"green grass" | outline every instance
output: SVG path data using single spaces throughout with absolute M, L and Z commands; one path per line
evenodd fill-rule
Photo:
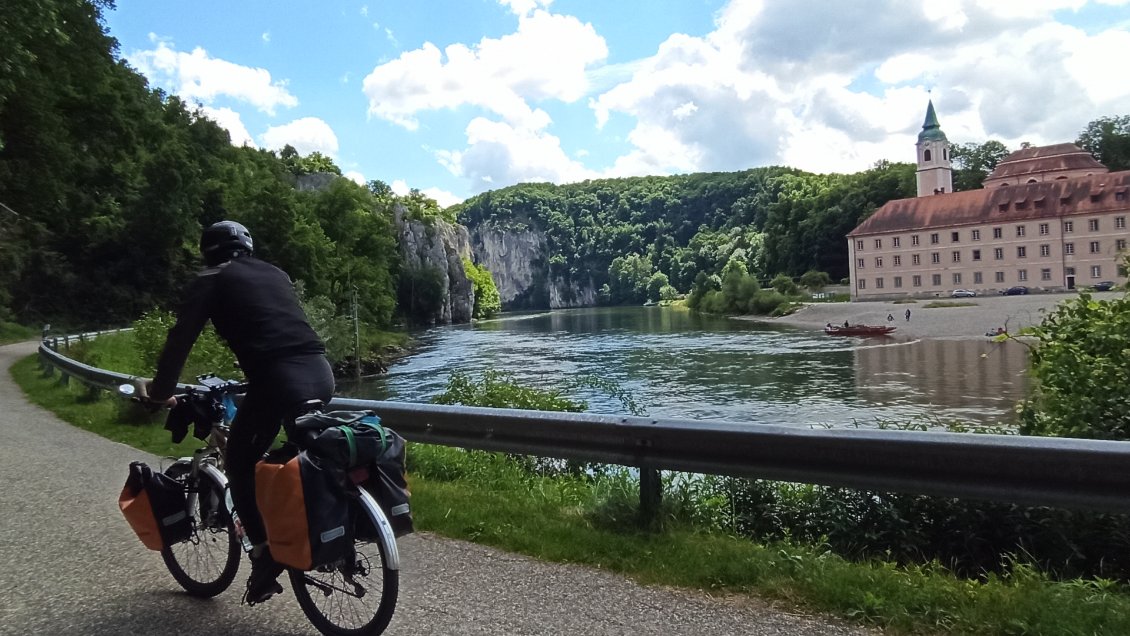
M 39 336 L 38 332 L 30 328 L 14 323 L 4 321 L 0 321 L 0 345 L 29 340 Z
M 822 611 L 901 634 L 1130 634 L 1130 595 L 1125 586 L 1102 580 L 1057 583 L 1023 565 L 1015 565 L 1007 576 L 991 576 L 982 581 L 959 579 L 937 564 L 905 567 L 881 561 L 852 563 L 821 547 L 779 542 L 764 544 L 719 533 L 707 533 L 685 523 L 666 522 L 660 531 L 643 531 L 635 522 L 635 488 L 624 470 L 592 478 L 535 476 L 505 455 L 418 444 L 409 445 L 409 471 L 417 528 L 554 561 L 589 565 L 624 574 L 642 583 L 697 588 L 715 593 L 754 594 L 803 611 Z M 196 446 L 195 439 L 176 447 L 169 442 L 167 433 L 148 415 L 134 411 L 130 403 L 106 397 L 95 399 L 76 382 L 62 387 L 57 375 L 45 378 L 32 357 L 15 364 L 11 374 L 33 401 L 85 430 L 161 455 L 183 456 Z M 678 505 L 668 497 L 664 506 Z
M 933 301 L 923 306 L 927 309 L 938 308 L 965 307 L 976 306 L 979 304 L 975 302 L 949 301 Z

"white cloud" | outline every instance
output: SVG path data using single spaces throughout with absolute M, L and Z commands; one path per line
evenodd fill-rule
M 240 65 L 210 56 L 203 48 L 197 47 L 190 53 L 178 52 L 169 42 L 158 40 L 152 33 L 150 38 L 158 44 L 154 50 L 132 52 L 127 59 L 155 84 L 163 87 L 187 100 L 196 100 L 206 105 L 223 96 L 246 102 L 273 116 L 277 107 L 292 107 L 298 104 L 298 99 L 287 90 L 286 82 L 273 80 L 268 70 Z
M 227 130 L 231 139 L 231 143 L 236 146 L 246 146 L 257 147 L 242 121 L 241 115 L 230 108 L 216 108 L 205 106 L 200 109 L 208 118 L 214 121 Z
M 547 9 L 553 0 L 498 0 L 500 4 L 509 8 L 515 14 L 519 16 L 527 16 L 536 9 Z
M 469 179 L 473 191 L 478 192 L 502 184 L 522 182 L 549 182 L 560 183 L 577 181 L 598 176 L 565 153 L 557 137 L 540 130 L 520 127 L 480 117 L 471 121 L 466 130 L 468 147 L 460 151 L 441 151 L 436 153 L 437 159 L 455 175 Z
M 343 176 L 357 184 L 362 186 L 366 186 L 368 182 L 362 173 L 355 171 L 346 171 Z
M 264 32 L 261 36 L 262 41 L 265 43 L 270 43 L 271 39 L 271 37 L 270 32 Z
M 419 126 L 417 117 L 420 112 L 471 106 L 491 112 L 514 124 L 536 129 L 548 124 L 548 116 L 527 101 L 550 99 L 572 102 L 582 98 L 589 89 L 585 68 L 607 57 L 607 45 L 590 24 L 583 24 L 575 18 L 538 11 L 527 17 L 520 17 L 518 31 L 500 38 L 484 38 L 477 45 L 452 44 L 442 51 L 432 43 L 426 43 L 418 49 L 401 54 L 397 59 L 375 67 L 362 83 L 369 102 L 369 113 L 412 130 Z
M 336 157 L 338 150 L 338 139 L 329 125 L 321 119 L 313 117 L 305 117 L 280 126 L 269 127 L 260 137 L 263 147 L 274 150 L 282 149 L 286 145 L 291 145 L 302 155 L 307 155 L 316 151 L 332 158 Z
M 441 189 L 433 187 L 419 190 L 421 194 L 436 201 L 441 208 L 449 207 L 463 201 L 463 198 Z M 402 196 L 406 196 L 410 193 L 411 189 L 407 183 L 401 179 L 397 179 L 390 184 L 390 188 L 395 195 Z

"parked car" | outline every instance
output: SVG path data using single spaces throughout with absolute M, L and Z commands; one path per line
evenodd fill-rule
M 1101 281 L 1093 286 L 1093 291 L 1110 291 L 1117 285 L 1112 281 Z
M 961 289 L 957 289 L 952 292 L 951 295 L 952 298 L 962 298 L 975 297 L 977 296 L 977 292 L 973 290 Z
M 1029 294 L 1029 288 L 1025 286 L 1014 286 L 1007 289 L 1002 293 L 1005 295 L 1025 295 Z

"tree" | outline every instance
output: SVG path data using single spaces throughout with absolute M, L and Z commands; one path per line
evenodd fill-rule
M 642 304 L 647 298 L 648 282 L 652 274 L 652 265 L 648 260 L 636 253 L 632 253 L 625 256 L 619 256 L 614 259 L 609 267 L 609 283 L 611 291 L 611 301 L 616 304 L 627 303 Z
M 652 301 L 658 301 L 662 299 L 661 292 L 664 287 L 670 287 L 667 275 L 661 272 L 657 272 L 650 277 L 647 283 L 647 300 Z
M 800 281 L 800 285 L 812 291 L 819 291 L 831 284 L 831 277 L 825 272 L 810 270 L 801 276 Z
M 1130 332 L 1130 292 L 1112 300 L 1096 300 L 1084 291 L 1077 298 L 1065 300 L 1037 326 L 1026 329 L 1023 334 L 1037 338 L 1037 344 L 1031 348 L 1030 368 L 1033 381 L 1032 396 L 1020 406 L 1020 429 L 1022 434 L 1119 440 L 1130 440 L 1130 394 L 1125 389 L 1130 383 L 1130 358 L 1126 357 L 1127 336 Z
M 953 173 L 953 181 L 954 191 L 961 191 L 972 190 L 981 188 L 983 182 L 1001 160 L 1009 154 L 1007 147 L 1001 142 L 994 140 L 990 140 L 981 144 L 971 143 L 952 145 L 951 150 L 951 158 L 956 168 Z
M 1077 145 L 1091 153 L 1096 159 L 1112 171 L 1130 170 L 1130 114 L 1117 117 L 1102 117 L 1089 123 L 1076 141 Z
M 792 278 L 787 275 L 782 273 L 774 277 L 770 283 L 770 286 L 779 293 L 787 296 L 794 295 L 799 291 L 797 285 Z
M 473 284 L 474 304 L 471 316 L 476 319 L 490 318 L 501 310 L 500 295 L 491 275 L 485 267 L 476 264 L 466 257 L 463 261 L 465 272 Z

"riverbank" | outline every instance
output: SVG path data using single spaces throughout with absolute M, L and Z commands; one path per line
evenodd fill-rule
M 758 316 L 740 316 L 738 319 L 790 325 L 805 329 L 820 330 L 828 323 L 842 325 L 846 320 L 852 324 L 892 325 L 898 328 L 892 335 L 899 338 L 920 339 L 955 339 L 984 338 L 988 331 L 1001 327 L 1012 333 L 1029 326 L 1037 325 L 1062 301 L 1077 297 L 1077 294 L 1035 294 L 1022 296 L 988 296 L 969 298 L 954 298 L 920 299 L 910 303 L 875 302 L 813 303 L 790 315 L 776 318 Z M 1092 294 L 1096 299 L 1113 298 L 1124 292 L 1103 292 Z M 931 304 L 943 304 L 951 306 L 926 307 Z M 906 319 L 906 311 L 910 310 L 910 320 Z

